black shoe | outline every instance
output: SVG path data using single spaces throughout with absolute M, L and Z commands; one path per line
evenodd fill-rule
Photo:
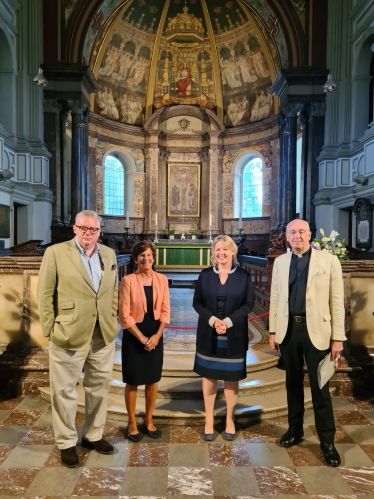
M 159 434 L 159 431 L 156 427 L 156 430 L 149 430 L 145 424 L 144 427 L 145 425 L 146 434 L 151 438 L 158 438 Z
M 82 447 L 95 450 L 96 451 L 101 454 L 112 454 L 114 453 L 114 449 L 112 445 L 108 442 L 103 439 L 101 439 L 97 441 L 91 442 L 83 438 L 82 439 Z
M 323 453 L 325 461 L 328 465 L 333 467 L 337 467 L 341 464 L 341 460 L 340 456 L 335 447 L 333 443 L 322 443 L 321 442 L 320 447 Z
M 65 449 L 61 449 L 61 460 L 63 465 L 70 468 L 78 467 L 79 465 L 79 461 L 78 456 L 76 450 L 76 446 L 75 446 Z
M 204 440 L 207 441 L 212 441 L 213 439 L 214 433 L 204 433 Z
M 300 443 L 303 439 L 303 434 L 304 436 L 303 430 L 298 431 L 293 428 L 289 428 L 286 433 L 281 436 L 280 441 L 280 445 L 284 447 L 291 447 Z
M 224 438 L 228 441 L 232 441 L 234 438 L 235 436 L 236 435 L 225 431 L 225 436 Z
M 139 432 L 135 434 L 131 434 L 130 435 L 129 430 L 127 426 L 127 439 L 130 441 L 135 443 L 139 441 L 140 436 Z

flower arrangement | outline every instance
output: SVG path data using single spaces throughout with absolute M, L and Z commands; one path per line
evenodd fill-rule
M 197 233 L 197 228 L 195 227 L 193 227 L 189 229 L 189 233 L 192 235 L 196 235 Z
M 167 231 L 169 236 L 170 235 L 174 235 L 175 233 L 175 229 L 171 227 L 171 229 L 170 227 Z
M 343 238 L 342 240 L 336 239 L 339 234 L 336 230 L 332 230 L 329 237 L 325 236 L 324 230 L 321 227 L 320 232 L 323 237 L 315 237 L 311 243 L 311 245 L 314 249 L 319 250 L 326 251 L 337 256 L 339 260 L 344 261 L 349 260 L 345 244 L 345 240 Z

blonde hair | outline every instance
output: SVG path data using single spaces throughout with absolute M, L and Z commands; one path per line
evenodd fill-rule
M 211 251 L 212 251 L 211 260 L 213 266 L 217 266 L 217 262 L 214 257 L 214 253 L 215 247 L 216 246 L 218 242 L 221 242 L 225 245 L 234 253 L 232 257 L 232 265 L 234 266 L 238 266 L 237 256 L 238 248 L 236 244 L 232 238 L 226 235 L 218 235 L 213 241 Z

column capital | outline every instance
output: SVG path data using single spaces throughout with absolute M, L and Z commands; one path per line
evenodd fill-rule
M 323 117 L 325 114 L 326 106 L 325 102 L 312 102 L 310 106 L 310 112 L 309 110 L 310 118 L 315 117 Z
M 44 98 L 43 103 L 43 108 L 45 113 L 52 113 L 59 114 L 62 108 L 62 104 L 58 102 L 56 98 Z
M 73 100 L 68 100 L 68 104 L 71 114 L 77 114 L 82 116 L 86 112 L 87 108 L 86 104 L 80 99 L 71 99 Z
M 297 102 L 296 103 L 292 102 L 288 102 L 283 106 L 282 110 L 287 119 L 288 118 L 296 117 L 301 107 L 301 104 Z

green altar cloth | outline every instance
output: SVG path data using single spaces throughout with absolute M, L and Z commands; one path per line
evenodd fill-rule
M 185 268 L 188 269 L 201 269 L 211 265 L 210 259 L 211 253 L 210 254 L 211 244 L 207 242 L 203 242 L 184 240 L 177 241 L 169 242 L 168 241 L 156 243 L 156 260 L 155 264 L 157 269 L 162 270 L 168 270 Z

